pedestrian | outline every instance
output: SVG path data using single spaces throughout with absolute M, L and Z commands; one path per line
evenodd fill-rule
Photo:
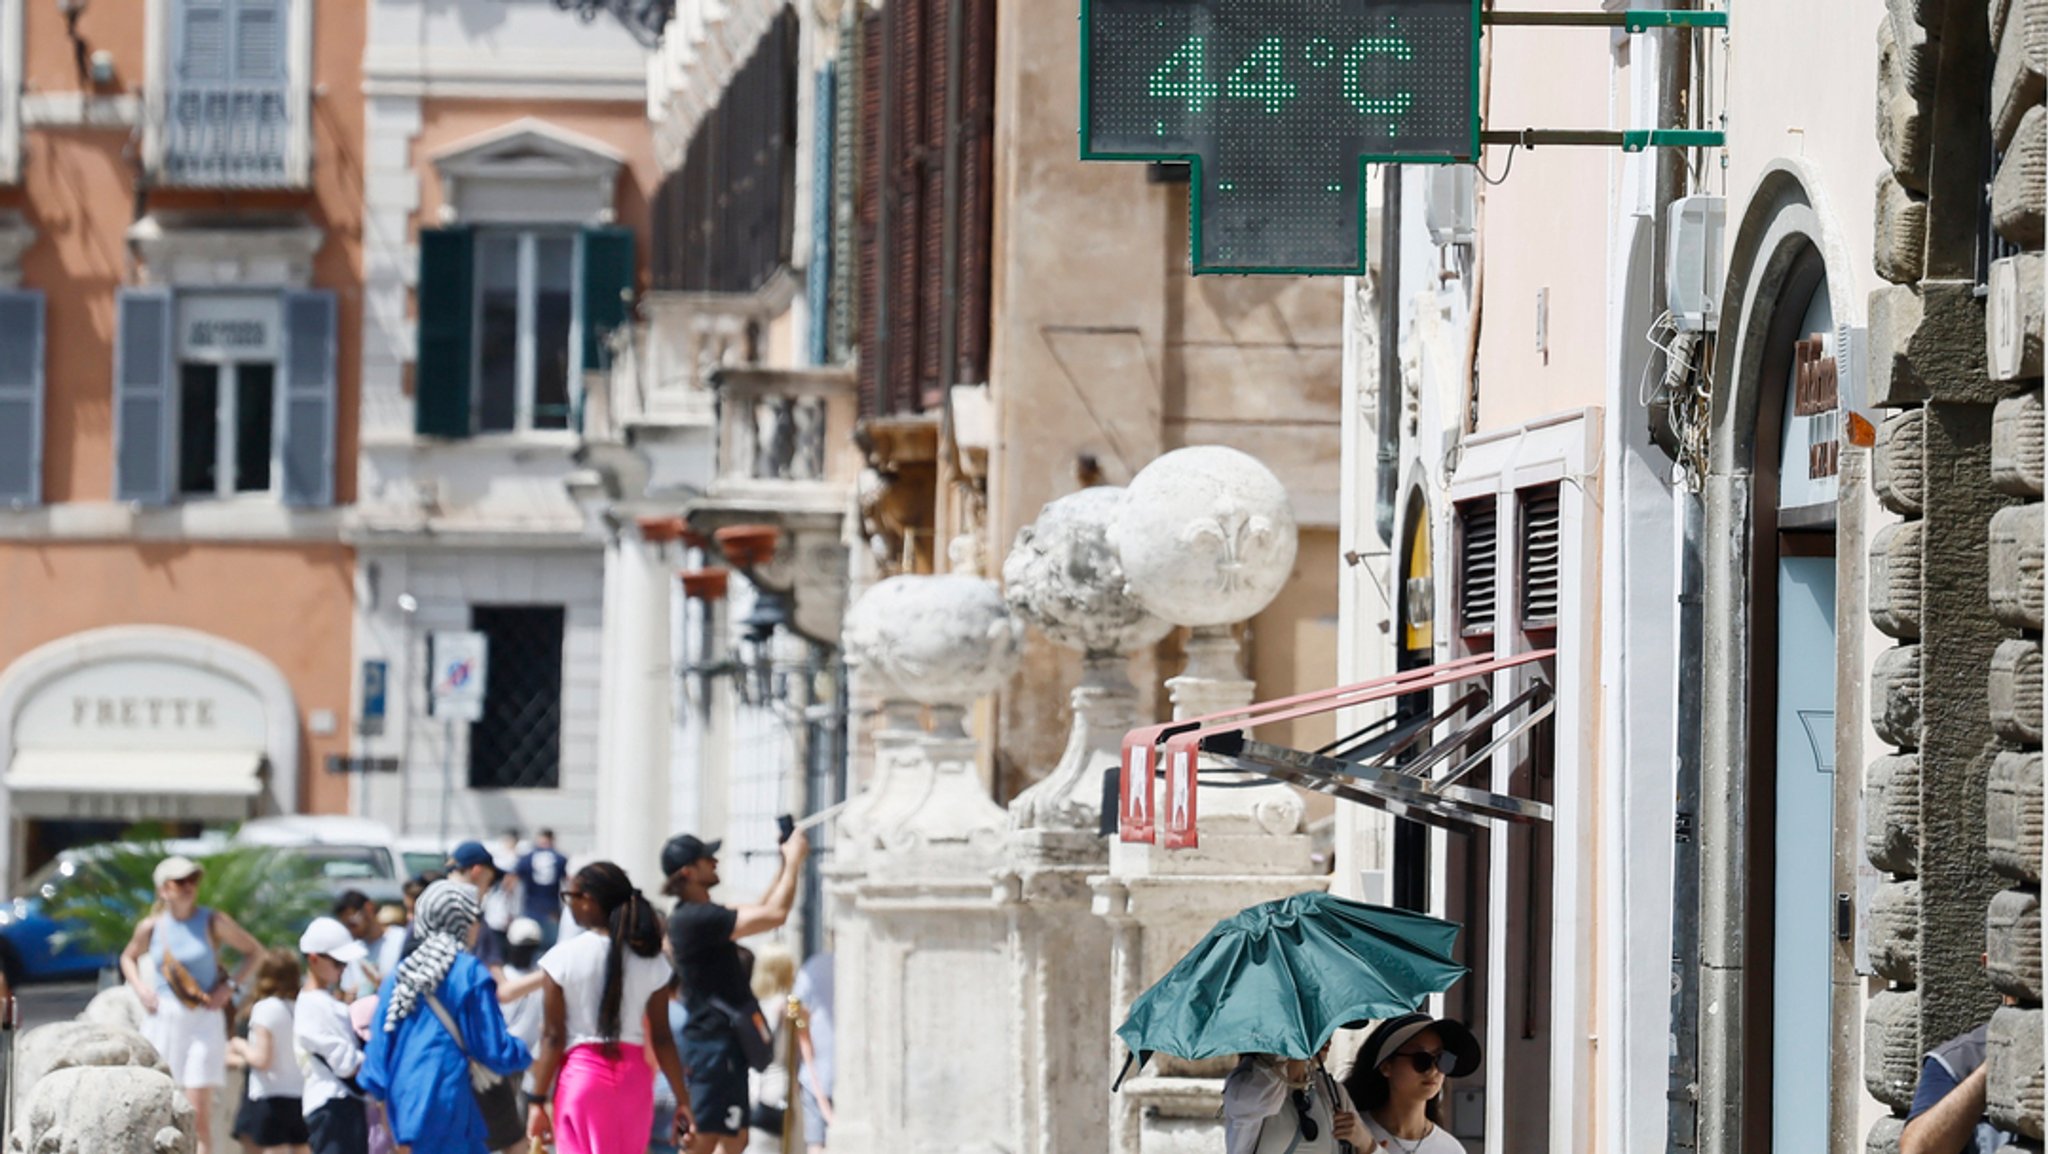
M 1295 1059 L 1273 1054 L 1244 1054 L 1223 1085 L 1226 1154 L 1338 1154 L 1341 1144 L 1355 1147 L 1364 1141 L 1365 1132 L 1351 1099 L 1322 1066 L 1329 1048 L 1327 1042 L 1312 1060 Z
M 1990 1154 L 2017 1141 L 2018 1136 L 1993 1124 L 1986 1115 L 1988 1022 L 1951 1039 L 1926 1054 L 1906 1122 L 1898 1141 L 1898 1154 Z
M 538 1061 L 544 1014 L 544 999 L 541 993 L 546 978 L 537 965 L 543 938 L 541 926 L 532 919 L 522 917 L 513 921 L 507 933 L 507 955 L 498 989 L 500 1007 L 505 1016 L 508 1030 L 534 1053 Z M 532 1092 L 532 1071 L 530 1067 L 525 1086 L 528 1093 Z
M 495 897 L 503 877 L 490 850 L 479 841 L 469 840 L 458 844 L 447 859 L 450 877 L 462 880 L 473 887 L 484 924 L 470 950 L 487 966 L 495 980 L 503 961 L 503 931 L 509 927 L 510 916 L 502 898 Z M 500 919 L 494 928 L 490 923 L 493 918 Z
M 1362 1112 L 1371 1145 L 1406 1154 L 1462 1154 L 1464 1145 L 1441 1127 L 1440 1098 L 1448 1077 L 1465 1077 L 1479 1070 L 1482 1058 L 1481 1046 L 1466 1026 L 1453 1019 L 1432 1019 L 1427 1013 L 1413 1013 L 1382 1021 L 1368 1037 L 1346 1079 L 1345 1087 Z
M 348 890 L 337 898 L 332 910 L 333 918 L 348 928 L 358 941 L 366 947 L 365 956 L 351 966 L 343 985 L 352 998 L 372 994 L 380 987 L 383 977 L 395 967 L 402 953 L 406 935 L 403 928 L 390 928 L 382 919 L 378 905 L 360 891 Z
M 748 1063 L 738 1031 L 753 1028 L 758 1013 L 737 942 L 782 927 L 792 910 L 809 843 L 800 831 L 782 843 L 780 869 L 761 902 L 735 909 L 712 902 L 709 892 L 719 884 L 717 841 L 706 842 L 690 834 L 679 834 L 665 843 L 660 857 L 668 894 L 679 899 L 669 918 L 668 935 L 673 957 L 683 987 L 688 1018 L 684 1028 L 683 1064 L 688 1071 L 688 1095 L 698 1121 L 688 1144 L 690 1154 L 740 1154 L 747 1145 L 749 1104 Z
M 661 951 L 662 927 L 656 911 L 617 864 L 601 861 L 583 867 L 562 888 L 570 916 L 589 932 L 556 947 L 542 958 L 544 1010 L 543 1040 L 536 1067 L 527 1131 L 545 1144 L 552 1135 L 563 1154 L 643 1154 L 648 1138 L 647 1119 L 654 1105 L 654 1078 L 644 1053 L 650 1039 L 657 1064 L 679 1101 L 672 1117 L 676 1135 L 685 1141 L 693 1127 L 691 1099 L 672 1037 L 659 1028 L 648 1038 L 647 1022 L 665 1023 L 675 972 Z
M 141 1003 L 146 1016 L 142 1032 L 165 1061 L 174 1084 L 182 1090 L 195 1111 L 196 1154 L 212 1154 L 211 1103 L 213 1092 L 226 1084 L 227 1037 L 225 1009 L 265 954 L 261 945 L 228 914 L 199 905 L 197 895 L 204 870 L 187 856 L 175 855 L 162 860 L 153 871 L 157 897 L 150 914 L 141 920 L 119 960 L 123 976 Z M 218 953 L 224 944 L 244 959 L 234 978 L 225 977 Z
M 479 929 L 480 911 L 474 886 L 451 878 L 429 886 L 418 901 L 412 936 L 397 970 L 384 979 L 360 1082 L 370 1094 L 388 1104 L 391 1126 L 398 1143 L 425 1154 L 485 1154 L 486 1150 L 523 1149 L 516 1100 L 472 1088 L 471 1063 L 500 1078 L 514 1077 L 531 1066 L 531 1052 L 507 1031 L 489 972 L 467 948 Z M 487 1116 L 480 1095 L 495 1104 L 510 1101 L 511 1117 Z
M 836 1049 L 834 955 L 826 949 L 805 961 L 791 993 L 803 1010 L 804 1023 L 797 1036 L 801 1058 L 802 1117 L 806 1144 L 810 1154 L 821 1154 L 828 1146 L 829 1130 L 834 1121 L 832 1096 L 835 1078 L 834 1058 Z
M 368 1154 L 367 1110 L 356 1078 L 364 1062 L 364 1049 L 351 1023 L 350 1008 L 336 997 L 348 968 L 366 957 L 368 950 L 352 931 L 335 918 L 315 918 L 299 938 L 299 948 L 306 960 L 306 979 L 295 1005 L 295 1045 L 306 1057 L 302 1103 L 311 1154 Z
M 552 829 L 542 828 L 537 831 L 533 847 L 518 860 L 514 870 L 519 882 L 523 916 L 533 919 L 543 927 L 545 945 L 550 947 L 556 943 L 562 910 L 560 898 L 562 881 L 567 871 L 568 859 L 555 848 L 555 836 Z
M 402 888 L 403 908 L 403 924 L 409 926 L 415 915 L 417 901 L 426 888 L 438 879 L 425 875 L 417 875 L 407 881 Z
M 304 980 L 299 961 L 289 950 L 267 952 L 259 963 L 243 1016 L 249 1033 L 230 1042 L 229 1055 L 246 1065 L 247 1087 L 231 1133 L 248 1151 L 307 1153 L 309 1137 L 302 1106 L 304 1079 L 297 1061 L 294 1022 L 294 1004 Z

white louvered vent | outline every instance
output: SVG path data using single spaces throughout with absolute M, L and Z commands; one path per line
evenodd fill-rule
M 1523 491 L 1521 495 L 1521 533 L 1518 549 L 1522 629 L 1548 629 L 1557 627 L 1560 613 L 1561 587 L 1560 497 L 1555 487 Z
M 1458 618 L 1461 635 L 1468 637 L 1491 635 L 1494 631 L 1498 614 L 1498 542 L 1496 505 L 1492 498 L 1460 504 L 1457 509 L 1460 532 L 1458 603 Z

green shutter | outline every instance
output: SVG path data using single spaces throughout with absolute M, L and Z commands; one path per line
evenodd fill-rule
M 622 228 L 591 228 L 583 231 L 582 338 L 583 344 L 582 365 L 586 372 L 608 368 L 611 362 L 606 343 L 609 335 L 626 322 L 636 279 L 636 249 L 633 231 Z
M 416 430 L 422 436 L 459 438 L 471 436 L 474 293 L 474 234 L 466 227 L 421 230 L 420 240 L 420 271 L 417 284 L 418 328 L 415 384 Z

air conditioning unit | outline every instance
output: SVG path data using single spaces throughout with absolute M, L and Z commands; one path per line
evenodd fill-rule
M 1432 241 L 1437 245 L 1468 244 L 1474 242 L 1476 231 L 1476 194 L 1474 165 L 1439 165 L 1430 171 L 1425 219 Z
M 1678 331 L 1705 331 L 1717 326 L 1720 300 L 1724 287 L 1723 246 L 1726 204 L 1724 197 L 1698 195 L 1681 198 L 1671 205 L 1667 219 L 1668 237 L 1666 277 L 1668 308 Z

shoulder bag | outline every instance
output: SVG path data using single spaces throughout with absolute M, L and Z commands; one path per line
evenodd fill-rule
M 428 994 L 426 1000 L 429 1007 L 453 1038 L 467 1061 L 473 1095 L 486 1125 L 486 1145 L 489 1150 L 500 1151 L 515 1145 L 526 1137 L 524 1121 L 519 1108 L 517 1080 L 491 1070 L 472 1055 L 453 1017 L 435 995 Z

